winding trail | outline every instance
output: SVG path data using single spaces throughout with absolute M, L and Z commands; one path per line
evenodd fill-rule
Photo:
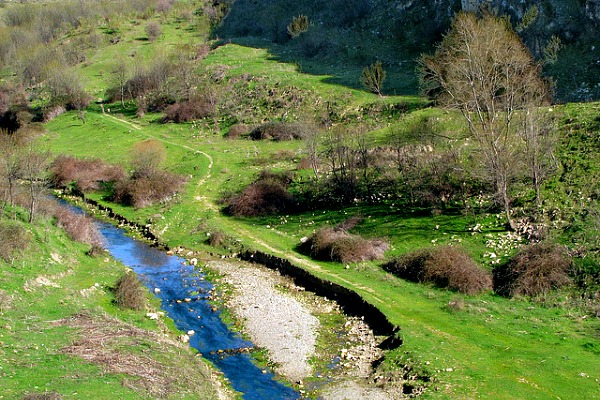
M 226 219 L 220 218 L 220 223 L 228 226 L 229 230 L 234 231 L 236 235 L 248 240 L 262 247 L 272 253 L 320 274 L 334 279 L 335 281 L 343 283 L 346 287 L 363 292 L 368 293 L 369 297 L 380 304 L 388 304 L 393 300 L 387 297 L 383 298 L 371 288 L 348 280 L 338 274 L 325 270 L 318 264 L 290 253 L 289 250 L 282 250 L 273 246 L 257 237 L 250 231 L 232 223 Z M 216 206 L 209 197 L 203 195 L 202 188 L 212 176 L 212 171 L 214 163 L 213 157 L 209 154 L 203 151 L 193 147 L 156 136 L 145 131 L 141 126 L 129 121 L 104 112 L 102 115 L 111 120 L 126 126 L 132 128 L 146 136 L 160 141 L 167 144 L 185 149 L 197 154 L 201 154 L 207 158 L 209 162 L 206 174 L 197 181 L 194 199 L 202 205 L 205 209 L 209 209 L 216 212 L 218 211 Z

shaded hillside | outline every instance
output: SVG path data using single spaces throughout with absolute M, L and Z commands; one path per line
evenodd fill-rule
M 217 37 L 245 43 L 250 39 L 255 46 L 257 39 L 281 60 L 297 62 L 305 72 L 335 75 L 341 65 L 350 70 L 337 78 L 338 83 L 359 86 L 360 69 L 378 59 L 382 60 L 390 78 L 386 86 L 388 93 L 413 93 L 418 90 L 414 72 L 414 60 L 421 52 L 429 52 L 447 29 L 454 14 L 462 9 L 472 9 L 483 6 L 492 13 L 509 17 L 512 24 L 537 58 L 542 60 L 547 45 L 554 35 L 562 44 L 555 64 L 546 66 L 546 71 L 557 83 L 557 99 L 564 101 L 592 100 L 600 98 L 600 41 L 598 33 L 600 26 L 600 2 L 593 0 L 529 0 L 525 1 L 507 0 L 472 1 L 438 0 L 432 2 L 368 0 L 332 1 L 315 0 L 296 2 L 257 0 L 235 0 L 230 6 L 229 12 L 215 33 Z M 294 16 L 307 15 L 309 22 L 308 30 L 295 38 L 288 33 L 287 28 Z

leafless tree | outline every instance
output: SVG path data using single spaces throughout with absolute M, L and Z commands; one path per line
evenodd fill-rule
M 442 105 L 460 110 L 467 123 L 470 136 L 477 144 L 483 160 L 486 175 L 495 185 L 499 202 L 503 206 L 509 227 L 516 228 L 511 216 L 509 188 L 515 176 L 522 167 L 523 141 L 519 131 L 523 126 L 521 116 L 528 110 L 542 105 L 548 98 L 548 84 L 540 77 L 540 67 L 506 20 L 489 15 L 479 18 L 469 13 L 459 13 L 453 23 L 450 31 L 439 45 L 433 55 L 426 55 L 421 58 L 421 80 L 426 93 Z

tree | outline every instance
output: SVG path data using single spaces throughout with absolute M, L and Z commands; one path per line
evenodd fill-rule
M 150 176 L 154 174 L 166 160 L 166 150 L 163 144 L 159 141 L 155 139 L 148 139 L 134 144 L 131 155 L 131 162 L 134 172 L 133 174 L 135 178 Z
M 39 149 L 35 142 L 35 138 L 31 136 L 24 150 L 22 164 L 22 176 L 28 181 L 29 187 L 28 196 L 29 194 L 29 222 L 33 223 L 37 210 L 37 206 L 38 200 L 42 195 L 46 186 L 46 171 L 49 166 L 50 153 Z
M 15 185 L 18 178 L 21 164 L 22 148 L 23 148 L 22 139 L 18 133 L 11 133 L 1 129 L 0 134 L 0 154 L 2 154 L 0 168 L 0 176 L 4 182 L 5 191 L 4 198 L 10 205 L 14 205 L 14 197 Z
M 293 38 L 297 37 L 301 34 L 307 31 L 309 27 L 309 21 L 307 15 L 294 16 L 291 23 L 287 27 L 287 31 L 289 35 Z
M 121 106 L 124 107 L 125 91 L 127 84 L 129 80 L 130 76 L 128 65 L 125 59 L 121 55 L 117 60 L 112 69 L 112 75 L 114 83 L 118 89 L 120 98 Z
M 365 88 L 372 92 L 382 96 L 382 92 L 383 84 L 386 78 L 386 73 L 382 65 L 381 61 L 377 60 L 377 61 L 369 66 L 364 68 L 361 75 L 361 82 Z
M 540 67 L 506 20 L 489 15 L 478 18 L 472 13 L 459 13 L 453 22 L 451 29 L 438 46 L 434 54 L 423 56 L 420 61 L 421 79 L 425 92 L 439 104 L 459 110 L 467 123 L 470 136 L 476 143 L 481 154 L 487 177 L 494 183 L 499 202 L 504 209 L 509 227 L 514 229 L 515 225 L 511 217 L 509 187 L 522 166 L 521 159 L 524 143 L 519 132 L 523 127 L 524 116 L 527 110 L 541 106 L 548 98 L 548 84 L 540 77 Z

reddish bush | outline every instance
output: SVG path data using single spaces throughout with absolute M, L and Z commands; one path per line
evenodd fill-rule
M 356 235 L 352 235 L 343 229 L 331 228 L 324 228 L 313 234 L 301 247 L 306 252 L 310 254 L 313 258 L 326 261 L 335 261 L 345 263 L 381 259 L 384 253 L 389 247 L 388 243 L 379 239 L 375 239 L 369 240 Z
M 203 96 L 199 96 L 184 102 L 180 102 L 172 104 L 166 107 L 164 121 L 171 121 L 179 123 L 182 122 L 187 122 L 212 116 L 215 112 L 216 105 L 213 99 Z
M 490 274 L 478 267 L 472 259 L 463 251 L 451 246 L 444 246 L 431 249 L 420 250 L 397 258 L 387 263 L 382 267 L 387 271 L 402 278 L 415 282 L 430 282 L 440 287 L 444 287 L 468 294 L 476 294 L 492 288 L 492 280 Z
M 50 168 L 51 182 L 55 187 L 62 188 L 67 188 L 74 183 L 76 189 L 83 193 L 100 189 L 101 183 L 114 182 L 124 179 L 125 173 L 121 166 L 107 164 L 99 159 L 79 159 L 69 156 L 61 155 L 55 159 Z
M 563 247 L 549 242 L 540 242 L 526 247 L 521 250 L 511 259 L 507 265 L 499 267 L 494 270 L 494 284 L 496 292 L 508 296 L 535 296 L 544 294 L 552 290 L 572 283 L 569 271 L 572 265 L 572 260 Z
M 119 203 L 127 205 L 131 205 L 137 208 L 143 208 L 161 201 L 165 201 L 177 194 L 186 181 L 180 176 L 163 171 L 154 171 L 141 177 L 134 177 L 122 180 L 117 183 L 113 194 L 113 200 Z
M 249 137 L 254 140 L 263 140 L 286 141 L 297 139 L 301 139 L 306 136 L 304 126 L 300 124 L 296 124 L 280 122 L 270 122 L 254 128 L 249 134 Z
M 281 213 L 291 210 L 295 207 L 295 203 L 294 199 L 285 186 L 276 181 L 263 180 L 254 183 L 245 188 L 241 193 L 230 200 L 228 211 L 235 216 L 256 216 Z
M 0 259 L 2 259 L 6 262 L 12 262 L 16 259 L 26 250 L 30 243 L 31 239 L 31 235 L 25 228 L 25 227 L 15 222 L 4 221 L 0 221 Z
M 145 29 L 147 36 L 149 41 L 155 41 L 162 33 L 162 28 L 160 24 L 158 22 L 154 21 L 150 21 L 147 25 Z
M 81 214 L 79 214 L 65 207 L 56 207 L 55 216 L 57 222 L 57 226 L 65 230 L 65 231 L 69 236 L 73 240 L 90 245 L 97 248 L 101 247 L 101 236 L 92 219 Z
M 244 124 L 237 124 L 232 126 L 231 126 L 229 130 L 226 134 L 225 137 L 228 139 L 237 139 L 241 137 L 246 136 L 249 132 L 250 130 L 248 126 Z

